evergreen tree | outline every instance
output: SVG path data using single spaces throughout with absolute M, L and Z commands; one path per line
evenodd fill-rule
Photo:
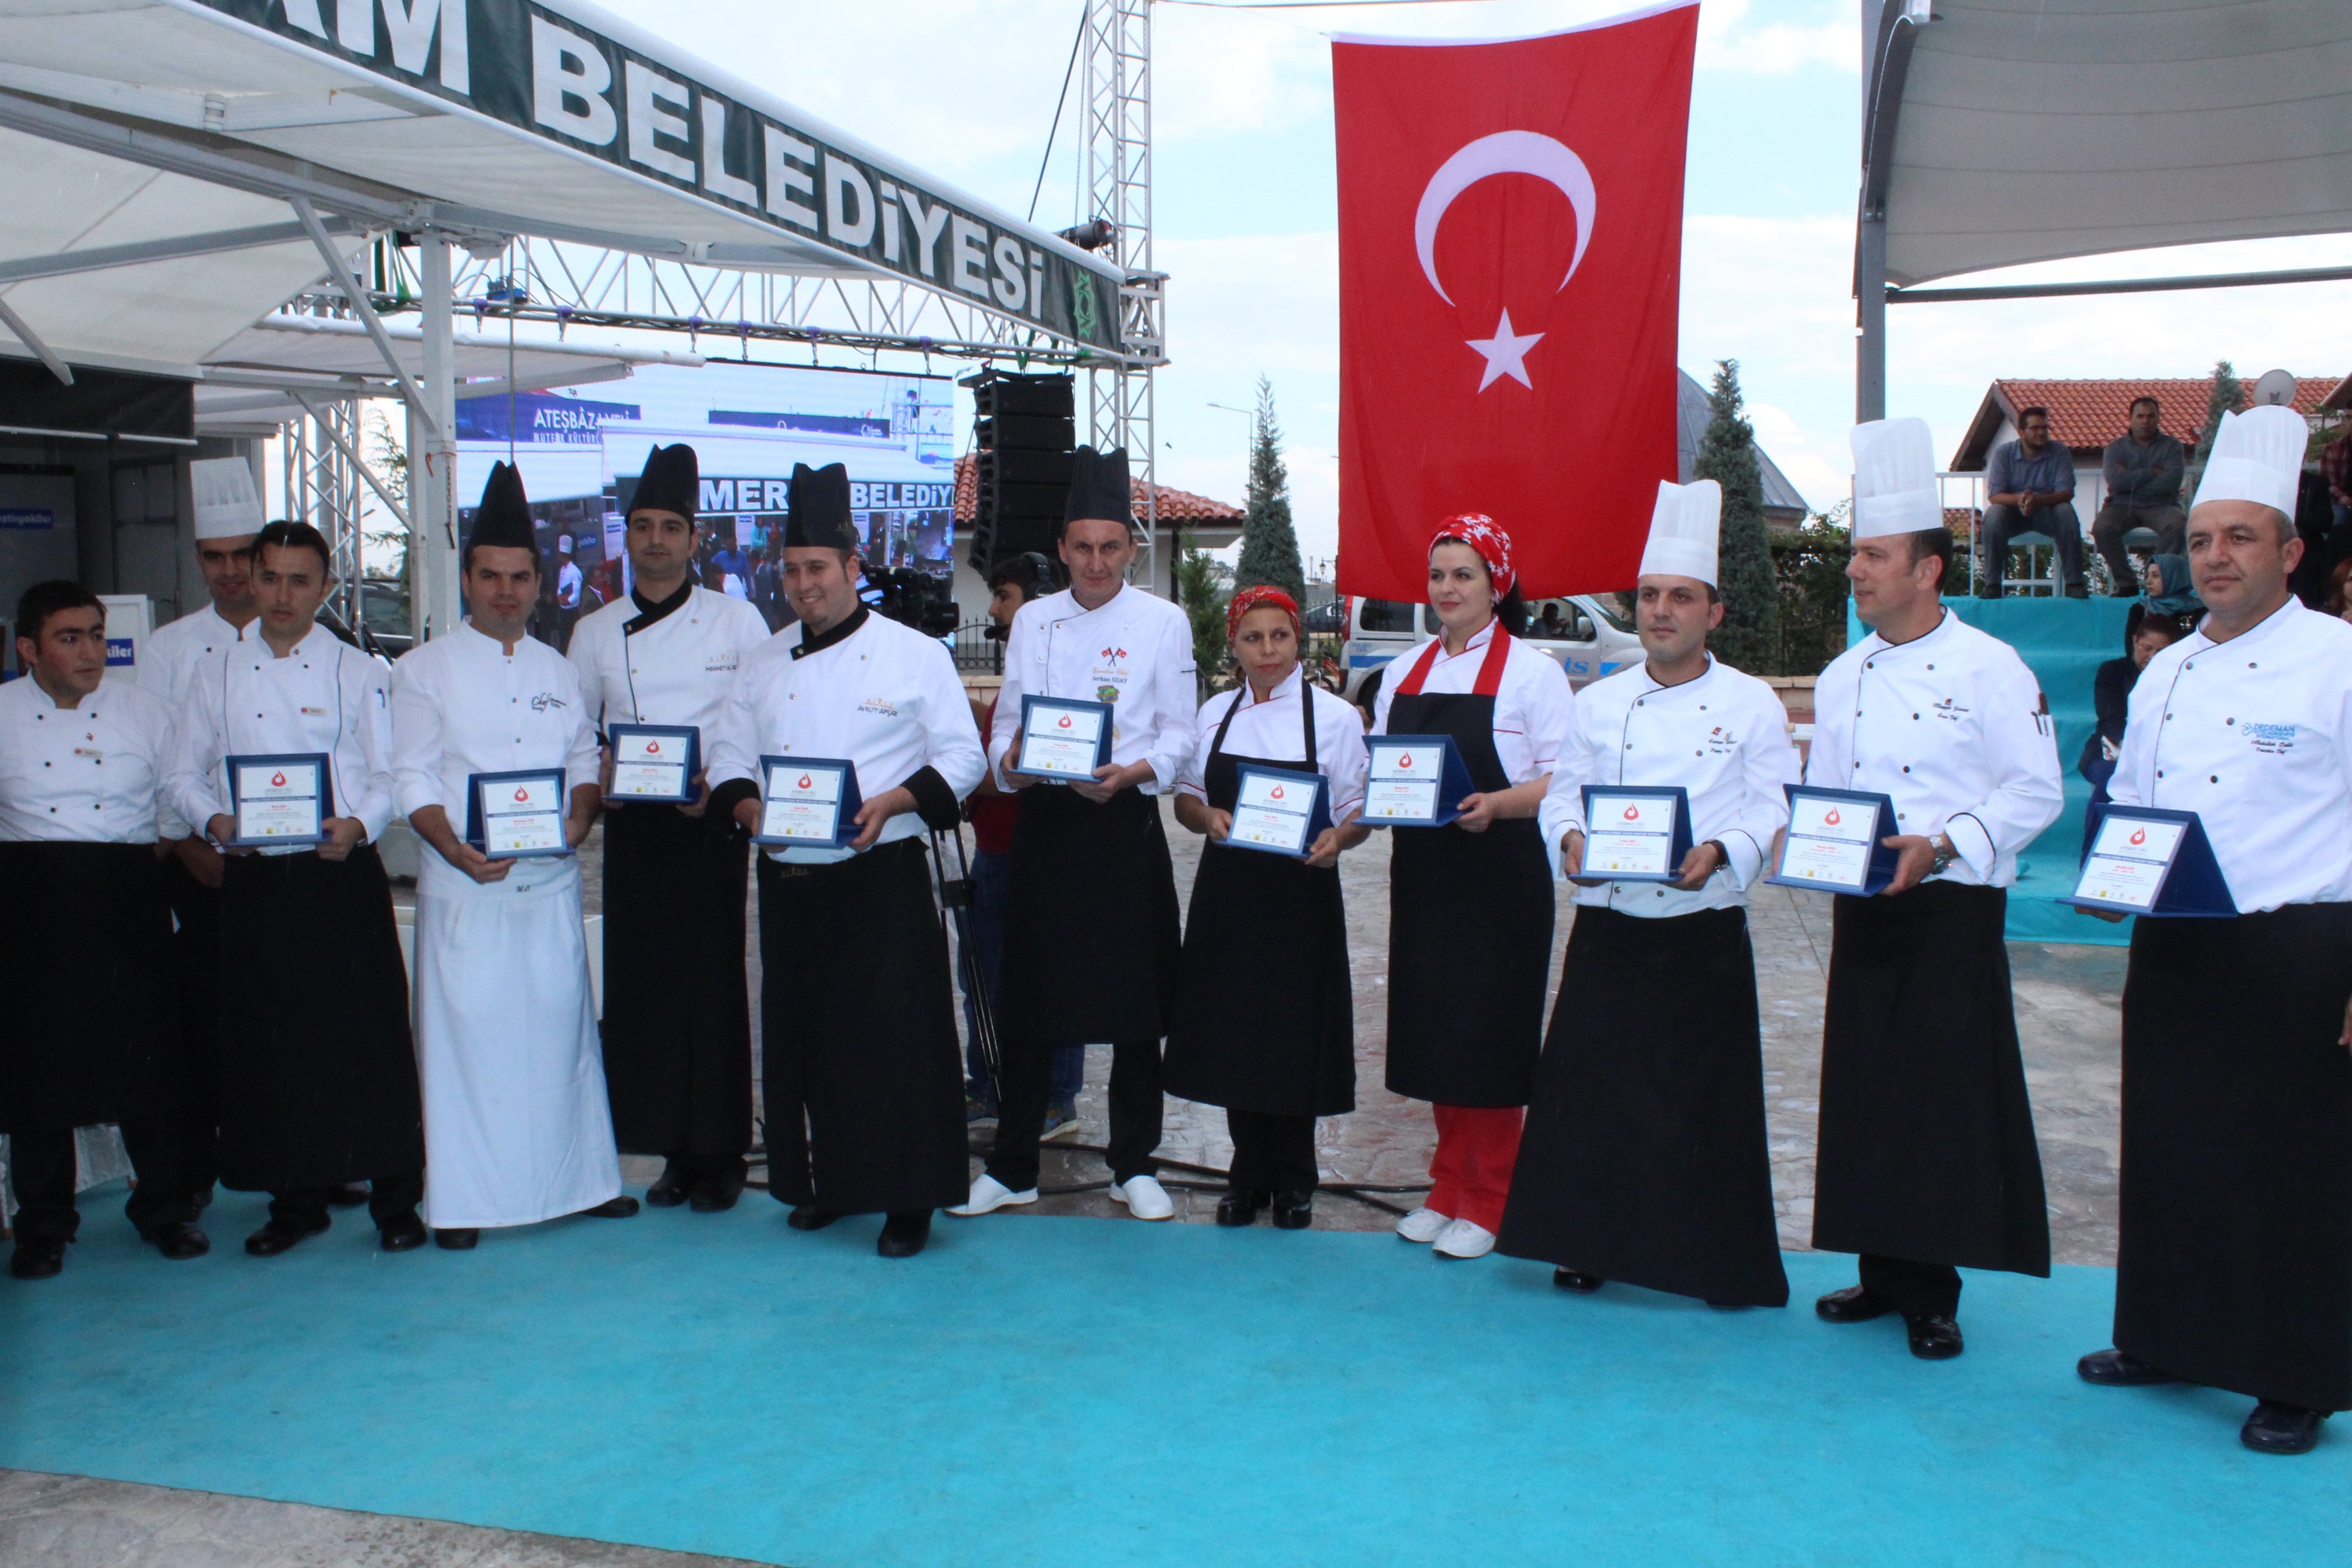
M 1241 552 L 1234 583 L 1237 589 L 1266 584 L 1280 587 L 1303 605 L 1305 601 L 1305 575 L 1292 520 L 1286 473 L 1270 382 L 1261 374 L 1254 420 Z
M 1726 609 L 1722 625 L 1709 637 L 1709 647 L 1726 663 L 1751 674 L 1773 673 L 1780 656 L 1780 595 L 1768 525 L 1762 510 L 1762 489 L 1752 426 L 1745 417 L 1736 360 L 1719 361 L 1709 395 L 1710 419 L 1694 466 L 1694 479 L 1713 479 L 1722 487 L 1723 498 L 1718 552 L 1718 591 Z
M 2215 366 L 2208 407 L 2184 483 L 2184 494 L 2192 496 L 2206 467 L 2224 412 L 2242 412 L 2247 405 L 2247 395 L 2229 360 L 2222 359 Z
M 1176 542 L 1178 556 L 1174 577 L 1177 597 L 1190 622 L 1200 682 L 1203 692 L 1219 688 L 1230 650 L 1224 626 L 1224 596 L 1220 592 L 1222 569 L 1213 557 L 1194 546 L 1189 534 L 1179 533 Z

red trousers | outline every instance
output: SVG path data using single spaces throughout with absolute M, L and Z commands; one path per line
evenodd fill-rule
M 1490 1232 L 1498 1232 L 1519 1147 L 1524 1116 L 1523 1108 L 1468 1108 L 1436 1104 L 1432 1106 L 1438 1137 L 1431 1164 L 1432 1188 L 1425 1206 L 1449 1217 L 1465 1219 Z

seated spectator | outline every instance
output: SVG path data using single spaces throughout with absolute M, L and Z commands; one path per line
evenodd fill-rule
M 2187 557 L 2175 553 L 2159 553 L 2151 559 L 2144 575 L 2143 603 L 2148 614 L 2193 619 L 2203 614 L 2204 607 L 2194 589 Z
M 1980 533 L 1985 544 L 1984 568 L 1979 591 L 1981 597 L 2001 596 L 2007 550 L 2014 535 L 2040 531 L 2053 540 L 2063 592 L 2069 597 L 2088 597 L 2083 566 L 2083 543 L 2080 521 L 2072 502 L 2076 480 L 2070 449 L 2051 440 L 2048 410 L 2035 405 L 2021 411 L 2017 420 L 2021 438 L 1995 447 L 1987 468 L 1988 502 Z
M 2102 664 L 2095 674 L 2095 732 L 2088 738 L 2078 761 L 2078 772 L 2093 784 L 2091 801 L 2095 806 L 2110 799 L 2106 787 L 2116 769 L 2126 725 L 2129 696 L 2141 672 L 2156 654 L 2188 634 L 2191 622 L 2136 604 L 2126 623 L 2126 655 Z M 2083 852 L 2087 855 L 2094 834 L 2095 812 L 2086 812 Z
M 2159 430 L 2160 405 L 2155 397 L 2140 397 L 2131 403 L 2127 433 L 2106 446 L 2102 463 L 2106 499 L 2092 525 L 2093 542 L 2111 572 L 2114 595 L 2127 596 L 2133 592 L 2134 578 L 2123 540 L 2131 530 L 2147 527 L 2158 536 L 2158 552 L 2178 554 L 2184 546 L 2186 515 L 2179 501 L 2186 460 L 2182 443 Z

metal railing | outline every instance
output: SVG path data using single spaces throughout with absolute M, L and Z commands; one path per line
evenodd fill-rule
M 986 620 L 975 620 L 960 626 L 953 636 L 952 653 L 959 672 L 1002 675 L 1003 667 L 1004 642 L 985 636 L 993 624 Z

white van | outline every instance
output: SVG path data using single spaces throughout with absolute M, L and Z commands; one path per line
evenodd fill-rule
M 1529 602 L 1527 641 L 1559 664 L 1575 688 L 1638 661 L 1643 657 L 1633 625 L 1623 616 L 1612 595 L 1580 595 Z M 1413 651 L 1438 632 L 1435 612 L 1425 604 L 1349 596 L 1326 610 L 1345 614 L 1344 696 L 1369 706 L 1389 661 Z

